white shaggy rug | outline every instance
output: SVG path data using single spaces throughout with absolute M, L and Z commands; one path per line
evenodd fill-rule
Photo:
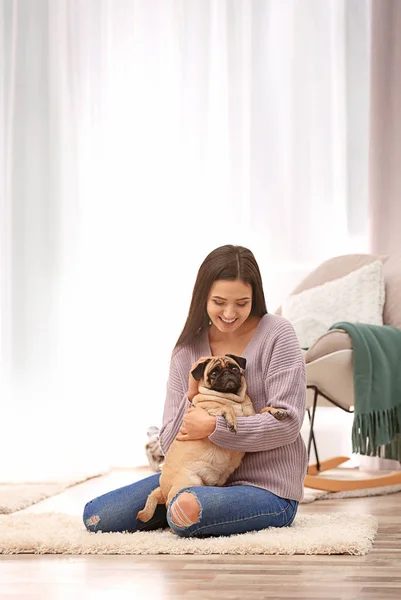
M 84 482 L 104 475 L 104 473 L 97 474 L 86 477 L 82 477 L 76 480 L 67 480 L 63 482 L 37 483 L 0 483 L 0 515 L 7 514 L 22 510 L 41 501 L 61 493 L 69 488 Z
M 169 529 L 148 532 L 126 533 L 95 533 L 87 532 L 80 517 L 56 513 L 33 514 L 29 513 L 20 513 L 13 515 L 0 515 L 0 554 L 110 554 L 145 555 L 168 554 L 178 555 L 189 554 L 281 554 L 285 555 L 300 554 L 340 554 L 363 555 L 369 552 L 378 526 L 377 521 L 373 516 L 342 513 L 310 515 L 298 515 L 290 528 L 270 528 L 257 532 L 199 539 L 193 538 L 181 538 L 171 533 Z
M 69 487 L 76 484 L 77 482 L 71 483 L 42 483 L 0 484 L 0 514 L 9 514 L 23 509 L 39 502 L 45 499 L 60 493 Z

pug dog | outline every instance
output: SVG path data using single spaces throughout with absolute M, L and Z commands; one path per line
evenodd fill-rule
M 221 447 L 211 442 L 207 437 L 199 440 L 173 441 L 166 455 L 158 487 L 148 496 L 145 508 L 138 512 L 137 517 L 141 522 L 147 522 L 152 518 L 158 504 L 165 504 L 167 508 L 174 497 L 181 489 L 196 486 L 223 486 L 233 471 L 240 465 L 244 452 Z M 193 377 L 199 382 L 198 389 L 199 393 L 192 399 L 192 405 L 201 407 L 213 416 L 222 416 L 226 421 L 229 429 L 235 434 L 237 430 L 237 417 L 255 415 L 252 403 L 246 392 L 247 388 L 243 371 L 246 365 L 246 359 L 232 354 L 222 356 L 214 357 L 198 364 L 192 372 Z M 261 412 L 270 412 L 276 419 L 283 419 L 286 415 L 285 411 L 271 407 L 264 407 Z

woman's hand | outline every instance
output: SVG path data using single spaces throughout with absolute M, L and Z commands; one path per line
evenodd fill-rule
M 198 364 L 212 358 L 212 357 L 208 356 L 210 357 L 202 357 L 197 360 L 191 367 L 189 375 L 187 397 L 191 402 L 194 397 L 194 396 L 198 394 L 198 384 L 199 382 L 195 380 L 191 373 L 195 369 Z
M 209 436 L 215 430 L 216 424 L 216 417 L 209 415 L 206 410 L 200 407 L 190 407 L 184 416 L 182 425 L 179 433 L 175 439 L 179 441 L 199 440 Z

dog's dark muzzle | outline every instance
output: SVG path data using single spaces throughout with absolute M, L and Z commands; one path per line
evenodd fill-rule
M 227 370 L 223 370 L 214 383 L 213 387 L 216 391 L 233 393 L 237 393 L 241 386 L 241 375 L 233 372 L 228 369 Z

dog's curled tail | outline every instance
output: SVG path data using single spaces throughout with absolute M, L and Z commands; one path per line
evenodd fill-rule
M 145 506 L 142 510 L 138 512 L 137 517 L 140 521 L 144 522 L 148 522 L 153 516 L 155 512 L 156 508 L 158 504 L 163 504 L 165 503 L 160 486 L 150 493 L 147 499 Z

